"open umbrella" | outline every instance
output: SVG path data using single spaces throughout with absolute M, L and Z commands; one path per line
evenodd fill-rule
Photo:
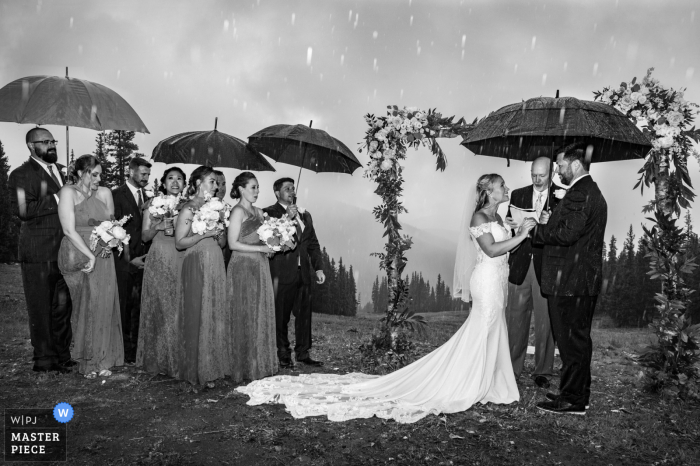
M 44 125 L 57 125 L 66 126 L 66 157 L 69 158 L 69 126 L 94 129 L 98 131 L 111 130 L 123 130 L 149 133 L 144 123 L 130 105 L 118 94 L 105 86 L 89 81 L 68 77 L 68 68 L 66 68 L 66 77 L 50 76 L 31 76 L 18 79 L 0 89 L 0 121 Z
M 152 156 L 153 161 L 169 164 L 176 163 L 185 163 L 254 171 L 275 171 L 271 164 L 256 150 L 249 144 L 235 137 L 217 130 L 218 118 L 216 118 L 214 131 L 198 131 L 181 133 L 167 138 L 159 142 L 153 151 Z
M 323 130 L 311 128 L 312 121 L 309 126 L 299 124 L 295 125 L 278 124 L 263 129 L 248 137 L 249 143 L 262 153 L 276 161 L 300 167 L 299 177 L 296 184 L 298 189 L 302 167 L 317 172 L 331 172 L 352 174 L 361 164 L 346 145 Z
M 479 122 L 469 133 L 461 144 L 476 154 L 493 156 L 516 160 L 531 161 L 540 156 L 554 157 L 553 151 L 564 145 L 582 140 L 589 142 L 595 147 L 592 162 L 601 162 L 643 158 L 652 147 L 645 135 L 624 115 L 612 106 L 599 102 L 585 101 L 570 97 L 559 98 L 557 90 L 557 98 L 538 97 L 519 103 L 508 105 L 492 113 Z

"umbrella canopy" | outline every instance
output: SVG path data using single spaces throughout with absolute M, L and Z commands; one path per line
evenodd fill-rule
M 0 121 L 44 125 L 56 125 L 89 128 L 97 131 L 110 130 L 124 130 L 149 133 L 148 129 L 135 111 L 119 94 L 104 86 L 90 81 L 67 77 L 49 76 L 30 76 L 15 80 L 0 89 Z
M 295 125 L 278 124 L 263 129 L 248 137 L 249 143 L 262 153 L 276 161 L 308 169 L 317 172 L 353 173 L 361 164 L 346 145 L 322 130 L 299 124 Z
M 275 171 L 271 164 L 256 150 L 248 144 L 238 138 L 214 129 L 213 131 L 205 131 L 185 132 L 167 138 L 159 142 L 152 152 L 152 159 L 157 162 L 163 162 L 167 164 L 182 163 L 205 165 L 216 167 L 225 167 L 243 170 L 258 171 Z
M 467 136 L 461 144 L 476 154 L 493 156 L 524 161 L 531 161 L 540 156 L 554 157 L 554 150 L 564 145 L 580 141 L 590 142 L 595 147 L 592 162 L 614 161 L 643 158 L 652 147 L 645 135 L 623 114 L 612 106 L 599 102 L 585 101 L 570 97 L 555 98 L 539 97 L 519 103 L 508 105 L 492 113 L 479 122 Z

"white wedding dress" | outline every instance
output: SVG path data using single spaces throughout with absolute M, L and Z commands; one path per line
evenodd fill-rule
M 283 403 L 294 418 L 324 415 L 334 422 L 375 416 L 403 423 L 413 423 L 430 414 L 451 413 L 467 410 L 475 403 L 489 403 L 508 404 L 519 400 L 519 394 L 511 364 L 504 313 L 507 295 L 508 264 L 506 255 L 490 258 L 481 250 L 475 238 L 490 232 L 498 242 L 510 238 L 510 233 L 498 223 L 491 222 L 469 230 L 477 251 L 477 260 L 470 282 L 473 304 L 469 317 L 457 332 L 443 345 L 424 357 L 393 373 L 382 376 L 353 373 L 345 375 L 329 374 L 306 374 L 298 376 L 273 376 L 236 388 L 238 392 L 249 395 L 248 406 L 269 403 Z

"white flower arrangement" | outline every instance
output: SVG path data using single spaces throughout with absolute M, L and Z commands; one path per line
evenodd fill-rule
M 95 253 L 98 245 L 103 247 L 99 254 L 100 257 L 108 257 L 112 248 L 117 248 L 121 255 L 124 245 L 129 244 L 130 236 L 122 226 L 132 217 L 128 215 L 119 220 L 103 221 L 92 230 L 90 237 L 90 249 Z
M 207 194 L 205 197 L 205 203 L 197 210 L 195 210 L 192 222 L 192 232 L 201 235 L 208 231 L 215 230 L 223 231 L 229 224 L 229 218 L 232 207 L 218 198 Z
M 159 195 L 153 198 L 148 209 L 150 214 L 156 219 L 174 217 L 178 212 L 177 208 L 181 200 L 181 196 L 167 195 L 160 193 Z
M 262 224 L 257 230 L 260 240 L 276 252 L 291 250 L 294 246 L 293 237 L 296 232 L 295 221 L 289 219 L 288 215 L 284 214 L 281 218 L 276 218 L 270 217 L 265 213 L 264 215 L 265 219 Z
M 554 192 L 555 197 L 560 200 L 563 199 L 567 192 L 567 190 L 563 189 L 556 189 Z

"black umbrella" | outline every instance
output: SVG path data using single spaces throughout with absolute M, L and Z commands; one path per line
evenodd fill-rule
M 472 129 L 461 144 L 476 154 L 493 156 L 516 160 L 531 161 L 540 156 L 555 157 L 554 150 L 564 145 L 580 141 L 587 141 L 594 146 L 592 162 L 616 161 L 643 158 L 652 147 L 645 135 L 623 114 L 612 106 L 599 102 L 585 101 L 570 97 L 558 98 L 558 90 L 556 98 L 540 97 L 503 107 L 484 118 Z
M 200 131 L 180 133 L 160 141 L 153 151 L 152 159 L 157 162 L 162 162 L 167 164 L 180 163 L 203 165 L 214 167 L 225 167 L 243 170 L 258 171 L 275 171 L 271 164 L 258 151 L 242 140 L 217 130 L 218 118 L 216 118 L 214 131 Z
M 295 125 L 288 125 L 282 124 L 270 126 L 259 131 L 249 137 L 249 143 L 262 153 L 276 161 L 300 167 L 299 178 L 301 174 L 301 167 L 317 172 L 331 172 L 352 174 L 361 164 L 346 145 L 322 130 L 311 128 L 312 121 L 309 126 L 299 124 Z M 297 179 L 297 190 L 299 183 Z

